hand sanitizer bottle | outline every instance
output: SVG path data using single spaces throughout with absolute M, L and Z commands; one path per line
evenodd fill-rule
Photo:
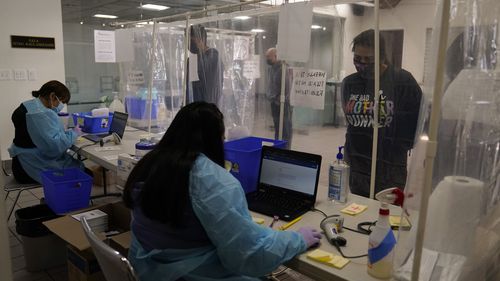
M 342 153 L 343 146 L 338 146 L 339 151 L 336 157 L 337 161 L 331 164 L 329 170 L 329 176 L 328 197 L 332 200 L 342 203 L 346 203 L 349 187 L 349 176 L 350 170 L 349 166 L 343 161 L 344 157 Z

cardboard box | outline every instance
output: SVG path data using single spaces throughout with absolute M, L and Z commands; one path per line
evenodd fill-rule
M 128 177 L 130 173 L 140 159 L 140 158 L 126 154 L 119 154 L 118 157 L 118 162 L 116 184 L 118 188 L 124 188 Z
M 68 244 L 67 248 L 68 264 L 68 281 L 106 281 L 106 280 L 101 270 L 96 258 L 90 248 L 84 251 L 79 251 L 75 248 Z
M 118 231 L 120 234 L 107 238 L 102 234 L 97 235 L 103 240 L 107 240 L 108 244 L 123 255 L 126 256 L 131 240 L 130 225 L 131 217 L 130 210 L 126 208 L 123 202 L 117 202 L 93 207 L 77 211 L 55 219 L 43 222 L 46 227 L 56 235 L 65 240 L 68 245 L 68 272 L 70 281 L 98 281 L 105 280 L 99 268 L 95 257 L 81 225 L 80 221 L 76 220 L 72 215 L 92 210 L 100 210 L 108 215 L 108 231 Z

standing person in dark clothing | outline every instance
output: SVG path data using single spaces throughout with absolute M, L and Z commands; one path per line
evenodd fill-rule
M 409 151 L 413 146 L 422 96 L 422 92 L 418 84 L 410 73 L 402 69 L 395 69 L 386 59 L 384 38 L 380 37 L 380 86 L 379 127 L 375 193 L 387 188 L 394 187 L 405 188 L 407 173 L 407 157 Z M 353 62 L 357 71 L 344 79 L 342 87 L 343 109 L 348 123 L 345 146 L 346 154 L 346 161 L 351 165 L 350 180 L 350 188 L 352 193 L 369 197 L 374 115 L 373 117 L 374 102 L 374 30 L 367 30 L 355 37 L 352 43 L 352 50 L 354 54 Z
M 280 105 L 281 88 L 282 76 L 282 63 L 277 58 L 277 52 L 276 48 L 271 48 L 266 51 L 266 61 L 269 66 L 268 73 L 268 81 L 267 98 L 270 100 L 271 110 L 274 126 L 275 134 L 275 139 L 279 139 Z M 285 97 L 282 140 L 287 141 L 287 146 L 288 150 L 291 146 L 293 132 L 292 129 L 292 117 L 293 109 L 290 103 L 290 85 L 288 79 L 288 75 L 286 75 L 285 84 Z
M 199 80 L 197 81 L 192 81 L 192 98 L 187 99 L 190 101 L 203 101 L 219 105 L 222 94 L 223 80 L 223 65 L 219 57 L 219 52 L 215 49 L 207 46 L 207 34 L 205 28 L 200 25 L 196 25 L 190 27 L 190 52 L 197 55 L 197 72 Z

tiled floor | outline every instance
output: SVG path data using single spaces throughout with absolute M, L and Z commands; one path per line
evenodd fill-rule
M 337 146 L 344 143 L 345 128 L 325 127 L 307 127 L 309 128 L 294 131 L 292 149 L 315 153 L 323 155 L 323 162 L 320 177 L 320 184 L 325 190 L 320 189 L 319 192 L 324 192 L 326 195 L 326 187 L 328 180 L 328 164 L 333 161 L 337 152 Z M 65 281 L 68 279 L 66 265 L 37 272 L 30 272 L 26 271 L 26 267 L 21 238 L 16 232 L 15 227 L 15 218 L 13 214 L 8 224 L 9 230 L 10 247 L 12 262 L 14 281 Z M 38 204 L 43 196 L 43 192 L 42 188 L 35 189 L 24 191 L 21 195 L 14 210 Z M 276 280 L 311 280 L 289 269 L 276 276 Z M 254 132 L 254 135 L 272 138 L 274 133 L 269 127 L 263 126 Z M 11 207 L 16 194 L 12 192 L 6 202 L 7 211 Z M 117 200 L 113 197 L 94 200 L 94 204 Z M 92 194 L 102 194 L 102 187 L 94 186 L 92 190 Z M 109 193 L 115 190 L 108 190 Z
M 12 264 L 13 276 L 14 281 L 67 281 L 68 279 L 66 265 L 56 267 L 41 271 L 33 272 L 27 272 L 26 267 L 25 258 L 23 250 L 23 240 L 21 236 L 16 233 L 15 220 L 15 215 L 13 214 L 8 223 L 11 259 Z M 43 198 L 43 189 L 41 188 L 23 191 L 14 209 L 14 212 L 18 209 L 38 204 L 40 203 L 40 199 Z M 12 192 L 9 195 L 5 203 L 7 210 L 10 210 L 17 192 Z M 115 196 L 93 200 L 93 204 L 98 204 L 118 200 Z M 98 186 L 94 186 L 92 190 L 92 195 L 102 194 L 102 187 Z M 108 192 L 112 192 L 117 191 L 112 188 L 108 188 Z

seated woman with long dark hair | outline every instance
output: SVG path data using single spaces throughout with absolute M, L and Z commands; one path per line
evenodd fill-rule
M 194 102 L 182 108 L 178 113 L 157 147 L 142 158 L 130 174 L 124 192 L 124 200 L 127 206 L 133 210 L 133 219 L 131 225 L 133 237 L 129 253 L 129 258 L 141 281 L 160 280 L 257 280 L 311 246 L 319 243 L 320 233 L 311 228 L 302 228 L 298 231 L 276 231 L 253 222 L 248 210 L 244 192 L 238 180 L 223 168 L 224 158 L 223 142 L 225 129 L 222 114 L 215 105 L 203 102 Z

